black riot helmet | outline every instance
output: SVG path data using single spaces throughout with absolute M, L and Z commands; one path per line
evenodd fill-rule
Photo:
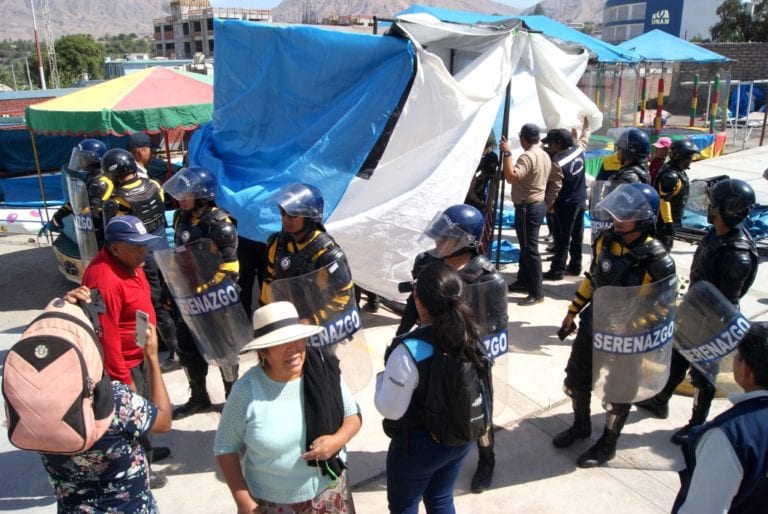
M 708 189 L 707 194 L 709 201 L 709 218 L 716 214 L 720 216 L 729 227 L 734 227 L 743 221 L 748 215 L 756 203 L 755 193 L 752 187 L 745 181 L 738 179 L 727 179 L 718 182 Z
M 683 140 L 677 140 L 672 143 L 670 147 L 670 160 L 675 161 L 682 159 L 693 159 L 695 156 L 700 154 L 698 147 L 690 140 L 685 139 Z
M 137 166 L 134 158 L 131 153 L 123 149 L 113 149 L 106 152 L 102 158 L 101 166 L 104 174 L 111 178 L 121 178 L 137 172 Z

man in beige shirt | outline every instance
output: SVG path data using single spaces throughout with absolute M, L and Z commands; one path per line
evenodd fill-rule
M 550 156 L 542 148 L 539 142 L 540 135 L 538 127 L 534 124 L 524 124 L 520 130 L 519 139 L 524 152 L 513 165 L 508 141 L 502 137 L 501 144 L 503 169 L 506 180 L 512 184 L 511 196 L 515 207 L 515 228 L 520 250 L 520 259 L 517 280 L 508 286 L 509 291 L 527 293 L 527 297 L 517 304 L 523 306 L 533 305 L 543 301 L 541 259 L 538 247 L 539 241 L 539 230 L 547 212 L 552 212 L 555 199 L 561 188 L 563 175 L 558 167 L 553 168 Z

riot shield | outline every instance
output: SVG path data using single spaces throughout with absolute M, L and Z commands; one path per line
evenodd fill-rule
M 689 193 L 685 208 L 688 211 L 701 216 L 706 216 L 709 205 L 709 200 L 707 194 L 708 185 L 706 180 L 698 179 L 690 181 Z
M 341 371 L 345 381 L 354 394 L 369 384 L 372 374 L 371 360 L 361 323 L 360 315 L 357 307 L 349 269 L 345 263 L 334 262 L 311 273 L 291 278 L 274 280 L 269 286 L 268 301 L 290 301 L 296 308 L 300 318 L 323 327 L 323 331 L 316 335 L 308 338 L 308 344 L 318 348 L 325 348 L 339 358 Z
M 594 242 L 598 235 L 605 230 L 611 227 L 613 223 L 613 219 L 609 213 L 601 209 L 596 209 L 596 207 L 602 200 L 622 183 L 613 181 L 594 181 L 591 185 L 589 207 L 589 214 L 591 226 L 591 241 Z
M 72 209 L 77 242 L 81 260 L 85 269 L 98 252 L 98 246 L 95 231 L 95 224 L 91 213 L 87 187 L 84 181 L 70 174 L 66 176 L 69 198 Z
M 182 246 L 178 246 L 172 250 L 158 250 L 152 253 L 175 300 L 177 307 L 194 338 L 201 355 L 208 363 L 221 367 L 225 370 L 237 364 L 239 351 L 252 339 L 253 332 L 250 323 L 240 302 L 237 287 L 229 277 L 214 284 L 214 276 L 222 261 L 218 249 L 214 243 L 206 238 Z M 224 377 L 228 380 L 234 380 L 238 377 Z
M 733 353 L 740 340 L 750 327 L 749 321 L 710 282 L 701 281 L 692 285 L 677 309 L 677 324 L 675 332 L 674 347 L 715 386 L 727 394 L 742 392 L 733 379 Z
M 596 289 L 593 296 L 593 389 L 606 403 L 632 403 L 652 397 L 664 387 L 669 375 L 675 320 L 675 303 L 677 292 L 677 277 L 673 276 L 654 283 L 631 287 L 604 286 Z
M 507 401 L 509 384 L 508 367 L 508 351 L 509 347 L 508 328 L 508 316 L 507 312 L 508 304 L 506 287 L 504 283 L 491 280 L 480 283 L 465 285 L 462 292 L 462 297 L 470 307 L 480 327 L 480 333 L 487 351 L 493 363 L 491 384 L 493 396 L 493 412 L 494 416 L 499 414 L 503 411 Z

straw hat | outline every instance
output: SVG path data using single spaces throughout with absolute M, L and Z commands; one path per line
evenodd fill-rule
M 254 339 L 243 348 L 243 350 L 263 349 L 294 341 L 303 339 L 323 331 L 322 326 L 310 325 L 300 323 L 298 314 L 293 304 L 286 301 L 279 301 L 264 306 L 256 310 L 253 314 Z

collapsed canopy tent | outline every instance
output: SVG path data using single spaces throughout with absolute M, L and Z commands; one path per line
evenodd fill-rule
M 660 62 L 694 62 L 701 63 L 726 62 L 731 59 L 658 29 L 654 29 L 618 45 L 622 49 L 636 53 L 645 61 Z
M 514 23 L 520 20 L 529 30 L 540 32 L 546 36 L 565 42 L 580 45 L 593 54 L 598 61 L 608 63 L 619 63 L 632 64 L 639 61 L 639 57 L 630 51 L 592 37 L 582 32 L 567 26 L 545 16 L 536 15 L 528 16 L 512 16 L 496 15 L 459 11 L 429 6 L 415 4 L 394 16 L 399 19 L 405 15 L 423 13 L 429 14 L 444 22 L 470 25 L 477 24 L 495 24 Z
M 463 200 L 504 97 L 506 86 L 512 80 L 512 112 L 524 112 L 509 124 L 511 132 L 524 123 L 538 119 L 548 127 L 577 126 L 585 115 L 596 125 L 602 120 L 597 108 L 575 88 L 573 77 L 584 71 L 586 56 L 567 55 L 541 35 L 521 32 L 512 27 L 484 27 L 445 23 L 430 16 L 397 20 L 388 36 L 341 33 L 305 26 L 273 26 L 233 20 L 216 21 L 217 77 L 215 88 L 216 107 L 212 122 L 201 127 L 190 143 L 190 162 L 210 169 L 219 179 L 218 203 L 238 220 L 238 231 L 246 238 L 262 241 L 280 228 L 279 214 L 268 198 L 290 182 L 305 182 L 320 188 L 325 200 L 324 220 L 328 229 L 344 249 L 352 268 L 354 281 L 366 289 L 396 298 L 398 282 L 409 279 L 421 232 L 435 213 Z
M 193 128 L 211 119 L 213 108 L 213 94 L 212 77 L 180 71 L 160 66 L 149 68 L 121 77 L 97 84 L 54 99 L 26 107 L 26 123 L 29 128 L 38 134 L 115 135 L 144 131 L 153 132 L 174 128 Z

